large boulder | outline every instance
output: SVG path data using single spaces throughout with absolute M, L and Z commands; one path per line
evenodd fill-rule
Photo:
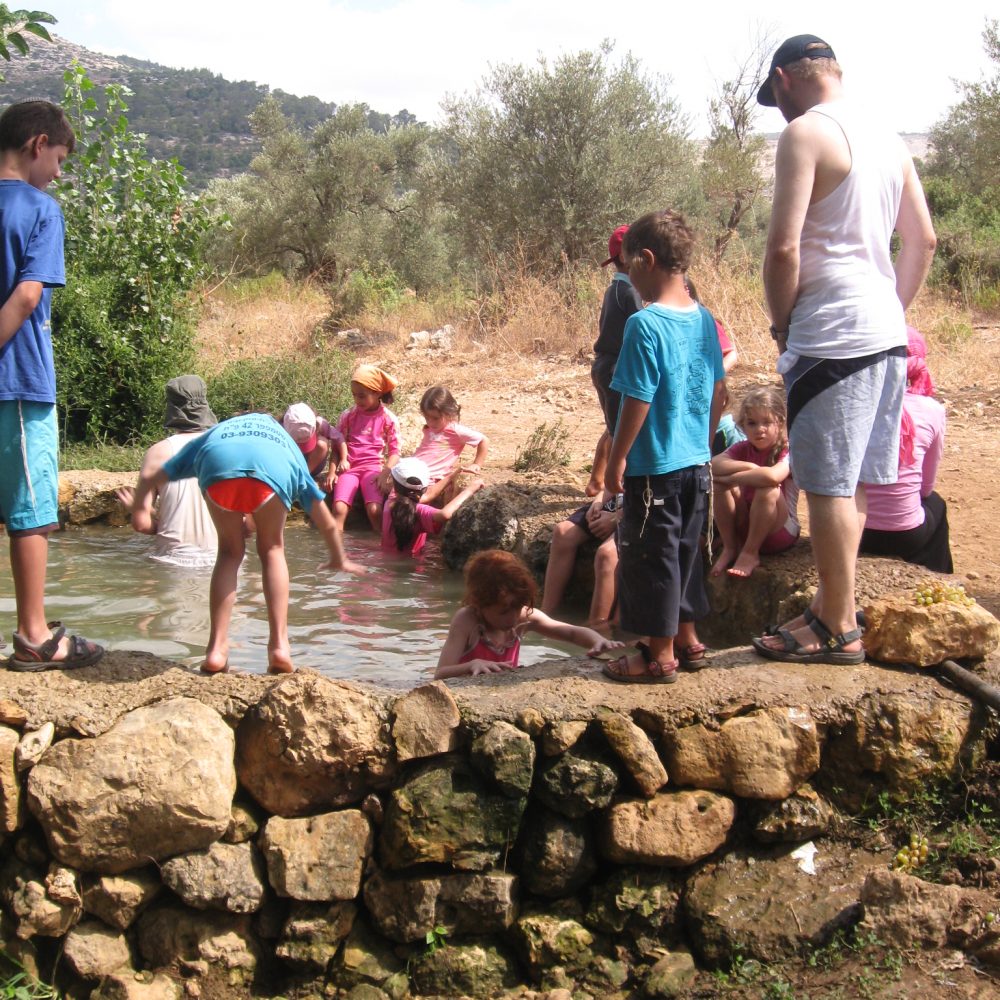
M 601 716 L 601 728 L 609 744 L 622 762 L 640 793 L 649 799 L 667 783 L 668 775 L 649 736 L 630 719 L 620 713 L 610 712 Z
M 291 819 L 272 817 L 265 826 L 261 838 L 261 846 L 267 864 L 268 878 L 278 895 L 304 901 L 350 900 L 356 897 L 360 889 L 362 874 L 372 849 L 373 838 L 369 819 L 360 810 L 345 810 L 306 818 Z
M 439 680 L 416 688 L 399 697 L 393 706 L 392 736 L 395 743 L 397 759 L 401 762 L 413 759 L 435 756 L 456 749 L 458 730 L 461 718 L 457 704 L 447 685 Z
M 294 902 L 284 923 L 276 949 L 276 955 L 298 970 L 307 973 L 322 973 L 338 950 L 341 943 L 351 931 L 357 914 L 357 906 L 352 902 L 341 901 L 332 903 Z
M 125 936 L 96 920 L 80 922 L 67 934 L 63 946 L 63 954 L 71 969 L 82 979 L 101 979 L 129 964 L 131 956 Z
M 386 810 L 380 840 L 381 866 L 389 870 L 399 870 L 415 864 L 432 862 L 449 864 L 462 870 L 484 870 L 497 864 L 515 842 L 525 804 L 525 798 L 513 798 L 488 788 L 467 762 L 457 758 L 446 758 L 425 763 L 391 794 Z
M 521 536 L 516 492 L 511 497 L 504 487 L 491 487 L 482 490 L 463 504 L 448 523 L 442 537 L 442 554 L 448 567 L 455 570 L 461 570 L 470 556 L 485 549 L 499 549 L 514 551 L 518 546 Z
M 753 854 L 740 850 L 706 866 L 689 878 L 682 904 L 690 941 L 705 962 L 712 966 L 726 966 L 739 954 L 768 963 L 797 955 L 805 946 L 822 946 L 836 931 L 854 925 L 861 916 L 860 894 L 866 875 L 880 862 L 875 856 L 827 842 L 811 860 L 816 873 L 809 873 L 807 864 L 786 848 Z
M 615 938 L 616 942 L 635 950 L 645 958 L 661 950 L 664 944 L 675 945 L 683 940 L 683 926 L 679 916 L 679 906 L 684 884 L 683 875 L 674 869 L 644 868 L 617 868 L 601 883 L 592 888 L 585 920 L 587 925 Z
M 826 802 L 810 785 L 802 785 L 793 795 L 776 803 L 768 802 L 755 803 L 751 813 L 752 832 L 755 839 L 763 843 L 802 843 L 820 835 L 830 827 L 833 817 L 831 808 Z
M 474 740 L 471 749 L 471 760 L 481 773 L 492 779 L 505 794 L 516 798 L 526 796 L 531 788 L 536 753 L 533 740 L 527 733 L 505 721 L 497 721 Z
M 244 717 L 237 732 L 237 766 L 240 782 L 267 812 L 291 818 L 343 806 L 362 800 L 370 785 L 382 783 L 389 774 L 391 753 L 385 704 L 374 695 L 351 684 L 333 681 L 312 672 L 299 671 L 275 685 Z
M 496 872 L 399 878 L 378 872 L 365 883 L 364 900 L 375 926 L 385 936 L 400 943 L 424 941 L 428 932 L 443 926 L 448 934 L 488 934 L 501 933 L 511 926 L 517 913 L 517 877 L 511 874 Z
M 216 711 L 192 698 L 175 698 L 128 712 L 109 731 L 93 739 L 65 740 L 54 745 L 30 773 L 27 789 L 29 807 L 42 827 L 52 853 L 64 863 L 85 871 L 116 874 L 180 853 L 207 847 L 227 830 L 236 783 L 233 733 Z
M 1000 645 L 1000 621 L 982 607 L 947 601 L 919 607 L 910 599 L 877 599 L 864 607 L 867 621 L 864 639 L 866 652 L 873 660 L 927 667 L 937 665 L 946 659 L 986 657 Z
M 725 842 L 735 819 L 736 809 L 732 799 L 707 791 L 699 790 L 660 793 L 651 799 L 629 799 L 617 802 L 605 813 L 602 826 L 602 847 L 605 858 L 621 864 L 644 864 L 677 867 L 693 864 L 715 851 Z
M 667 736 L 665 754 L 670 775 L 675 784 L 727 792 L 743 798 L 778 800 L 788 797 L 819 768 L 820 750 L 815 721 L 807 709 L 792 707 L 770 707 L 734 717 L 715 727 L 698 724 L 680 729 Z
M 996 920 L 997 898 L 988 891 L 927 883 L 912 875 L 880 869 L 869 874 L 862 887 L 861 900 L 864 907 L 863 929 L 875 933 L 885 945 L 907 950 L 919 947 L 930 949 L 956 947 L 993 966 L 1000 965 L 1000 921 Z
M 912 692 L 908 694 L 874 694 L 863 697 L 854 708 L 852 716 L 843 727 L 828 733 L 823 753 L 823 765 L 816 779 L 834 802 L 845 811 L 856 812 L 884 792 L 894 801 L 903 802 L 929 785 L 960 774 L 966 748 L 978 731 L 975 716 L 967 701 L 959 696 Z
M 97 521 L 103 521 L 120 527 L 128 522 L 124 509 L 116 497 L 115 491 L 123 487 L 134 487 L 136 478 L 135 473 L 120 473 L 97 470 L 72 470 L 60 472 L 58 499 L 60 519 L 69 524 L 80 525 Z
M 518 980 L 516 964 L 493 944 L 476 942 L 459 944 L 427 951 L 415 958 L 409 967 L 413 983 L 420 995 L 443 997 L 470 997 L 491 1000 L 504 994 L 506 988 L 515 986 Z
M 171 889 L 188 905 L 196 909 L 213 909 L 241 913 L 255 912 L 261 907 L 264 897 L 264 881 L 260 863 L 249 844 L 235 845 L 219 842 L 205 850 L 179 855 L 164 862 L 161 868 L 162 882 Z

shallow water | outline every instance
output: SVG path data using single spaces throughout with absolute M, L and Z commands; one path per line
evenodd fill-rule
M 416 559 L 381 553 L 374 535 L 362 532 L 345 536 L 348 557 L 365 565 L 368 571 L 361 577 L 317 571 L 326 553 L 318 534 L 306 526 L 288 526 L 285 546 L 291 578 L 289 633 L 295 665 L 314 668 L 331 677 L 364 680 L 392 687 L 409 687 L 430 679 L 451 618 L 461 602 L 462 576 L 445 568 L 436 544 L 429 542 L 427 556 Z M 210 570 L 179 569 L 149 558 L 150 540 L 125 528 L 89 527 L 51 535 L 46 600 L 47 615 L 112 649 L 147 651 L 195 667 L 201 662 L 209 631 L 208 596 Z M 230 666 L 256 674 L 266 672 L 267 618 L 261 590 L 260 566 L 251 540 L 241 573 L 231 629 Z M 7 639 L 14 627 L 14 600 L 8 560 L 0 557 L 0 620 Z M 579 653 L 576 648 L 529 636 L 522 646 L 520 663 L 526 666 L 561 651 Z

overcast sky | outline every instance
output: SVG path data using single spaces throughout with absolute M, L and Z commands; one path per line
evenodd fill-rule
M 179 68 L 207 68 L 231 80 L 251 80 L 292 93 L 339 103 L 362 101 L 378 111 L 392 113 L 405 108 L 427 122 L 439 121 L 442 96 L 473 91 L 491 65 L 534 62 L 541 53 L 550 58 L 614 41 L 616 56 L 630 51 L 650 73 L 670 76 L 673 94 L 692 118 L 697 133 L 705 134 L 705 107 L 716 86 L 746 54 L 761 26 L 779 39 L 807 31 L 823 36 L 836 50 L 849 91 L 883 110 L 886 122 L 900 131 L 925 131 L 957 100 L 953 80 L 974 80 L 989 69 L 981 38 L 987 12 L 996 16 L 996 5 L 976 0 L 954 0 L 920 15 L 918 6 L 844 0 L 803 15 L 804 3 L 773 0 L 760 15 L 748 13 L 746 2 L 673 3 L 656 0 L 618 4 L 586 0 L 298 0 L 287 7 L 257 0 L 89 0 L 39 0 L 38 6 L 60 19 L 54 30 L 71 41 L 113 55 L 124 54 Z M 764 110 L 758 124 L 763 131 L 778 131 L 784 124 L 777 110 Z

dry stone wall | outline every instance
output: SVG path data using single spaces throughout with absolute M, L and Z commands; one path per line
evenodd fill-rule
M 59 738 L 38 757 L 18 753 L 39 738 L 16 724 L 0 726 L 0 814 L 6 825 L 0 881 L 5 947 L 31 968 L 62 949 L 61 973 L 79 996 L 89 983 L 101 996 L 179 997 L 184 980 L 232 990 L 285 992 L 305 980 L 324 980 L 328 996 L 492 996 L 513 987 L 612 995 L 672 996 L 702 968 L 724 965 L 737 954 L 772 962 L 862 920 L 882 933 L 961 948 L 984 962 L 1000 963 L 1000 941 L 984 919 L 990 894 L 947 891 L 887 872 L 888 858 L 852 852 L 823 837 L 836 813 L 876 786 L 902 798 L 938 777 L 953 775 L 979 742 L 983 715 L 961 698 L 903 704 L 876 692 L 845 710 L 836 727 L 807 705 L 753 705 L 655 726 L 638 690 L 634 710 L 588 707 L 576 719 L 524 707 L 510 719 L 473 711 L 440 681 L 396 697 L 303 672 L 274 683 L 232 726 L 214 709 L 191 697 L 175 697 L 132 710 L 95 738 Z M 818 837 L 818 850 L 796 850 Z

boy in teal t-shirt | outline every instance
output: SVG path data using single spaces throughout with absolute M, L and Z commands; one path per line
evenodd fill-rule
M 47 101 L 35 100 L 12 104 L 0 118 L 0 449 L 0 518 L 7 526 L 17 614 L 13 656 L 7 662 L 9 670 L 26 671 L 75 668 L 94 664 L 104 653 L 102 646 L 70 634 L 58 623 L 48 626 L 44 603 L 49 533 L 58 529 L 58 438 L 55 408 L 56 393 L 50 321 L 51 289 L 65 284 L 63 253 L 64 222 L 58 203 L 43 191 L 60 174 L 62 163 L 75 146 L 74 133 L 61 108 Z
M 154 473 L 141 473 L 133 504 L 132 525 L 139 533 L 156 534 L 152 502 L 169 481 L 197 478 L 218 535 L 219 546 L 210 589 L 210 637 L 201 671 L 212 674 L 227 671 L 229 646 L 228 631 L 236 593 L 238 571 L 245 553 L 245 518 L 251 515 L 256 532 L 256 547 L 261 560 L 264 596 L 269 620 L 268 669 L 272 674 L 293 671 L 287 626 L 290 577 L 284 552 L 284 528 L 288 511 L 297 500 L 320 531 L 330 559 L 319 568 L 357 572 L 362 568 L 345 559 L 341 532 L 324 501 L 324 494 L 313 480 L 301 450 L 283 427 L 270 415 L 252 412 L 225 420 L 192 441 Z
M 694 622 L 708 613 L 699 538 L 707 510 L 710 481 L 711 442 L 725 402 L 724 368 L 715 322 L 710 313 L 691 298 L 684 282 L 694 240 L 682 217 L 668 210 L 646 215 L 630 226 L 622 246 L 632 283 L 649 306 L 628 319 L 612 386 L 623 398 L 607 467 L 606 494 L 625 493 L 619 532 L 619 597 L 622 628 L 650 638 L 636 653 L 606 664 L 603 672 L 613 680 L 634 683 L 668 683 L 675 680 L 679 665 L 693 665 L 705 655 Z

